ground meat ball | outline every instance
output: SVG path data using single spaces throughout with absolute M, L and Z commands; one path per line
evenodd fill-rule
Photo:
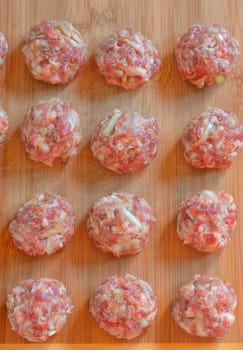
M 66 322 L 68 316 L 73 308 L 71 300 L 66 288 L 62 282 L 48 278 L 41 278 L 43 279 L 35 280 L 31 279 L 23 281 L 10 292 L 7 297 L 7 302 L 8 316 L 12 329 L 17 332 L 17 334 L 32 342 L 44 342 L 51 336 L 59 332 Z
M 3 33 L 0 33 L 0 68 L 3 65 L 6 60 L 6 58 L 8 50 L 8 44 L 6 39 Z
M 224 77 L 233 69 L 237 61 L 239 54 L 239 42 L 231 36 L 227 31 L 218 24 L 203 25 L 197 24 L 191 27 L 188 32 L 180 37 L 177 42 L 175 53 L 179 71 L 183 79 L 188 81 L 192 84 L 199 88 L 212 85 L 215 83 L 221 83 L 224 81 Z
M 23 252 L 32 256 L 39 256 L 52 254 L 66 245 L 70 240 L 74 231 L 74 215 L 72 207 L 64 198 L 59 195 L 50 193 L 44 193 L 42 194 L 36 194 L 29 200 L 18 210 L 9 226 L 9 231 L 16 246 Z
M 66 21 L 57 21 L 46 19 L 35 25 L 25 37 L 25 44 L 23 48 L 23 52 L 24 60 L 30 72 L 35 79 L 44 81 L 51 84 L 66 84 L 75 78 L 85 65 L 87 58 L 86 43 L 85 45 L 79 32 L 74 28 L 72 24 Z
M 219 192 L 215 192 L 206 190 L 195 195 L 180 204 L 177 222 L 177 231 L 178 235 L 185 243 L 199 251 L 208 252 L 216 252 L 224 248 L 229 243 L 231 236 L 236 224 L 237 210 L 232 196 L 223 191 Z
M 114 276 L 106 280 L 98 286 L 90 300 L 89 309 L 92 315 L 96 320 L 100 327 L 111 335 L 115 336 L 120 339 L 131 339 L 136 337 L 143 333 L 152 323 L 157 313 L 157 299 L 150 285 L 146 282 L 129 274 L 122 276 Z
M 101 198 L 93 204 L 89 211 L 88 223 L 87 224 L 89 236 L 96 247 L 106 253 L 108 252 L 117 257 L 136 254 L 140 252 L 148 241 L 150 232 L 155 219 L 152 212 L 152 209 L 145 199 L 139 197 L 133 194 L 118 192 Z
M 72 156 L 76 154 L 82 139 L 82 135 L 78 113 L 74 110 L 70 104 L 58 99 L 52 99 L 48 101 L 40 101 L 29 109 L 24 120 L 21 130 L 21 137 L 30 159 L 44 164 L 50 166 L 67 161 Z
M 159 58 L 157 49 L 153 46 L 152 42 L 143 36 L 140 32 L 136 32 L 130 29 L 124 29 L 114 33 L 102 42 L 99 45 L 96 51 L 95 58 L 100 72 L 104 77 L 108 84 L 117 85 L 127 89 L 134 89 L 150 79 L 154 75 L 158 72 L 162 61 Z
M 215 107 L 208 109 L 210 110 L 192 118 L 188 124 L 183 135 L 182 140 L 184 151 L 185 160 L 190 165 L 197 168 L 226 168 L 230 166 L 234 157 L 236 157 L 243 142 L 243 126 L 239 121 L 234 113 L 230 112 Z
M 3 143 L 6 137 L 6 133 L 7 133 L 9 127 L 9 123 L 7 113 L 3 110 L 1 106 L 0 107 L 0 146 Z
M 178 297 L 175 301 L 173 307 L 172 315 L 176 323 L 185 331 L 190 334 L 203 337 L 222 338 L 230 329 L 235 319 L 234 312 L 237 302 L 235 292 L 231 286 L 226 282 L 221 281 L 219 278 L 210 277 L 205 275 L 196 275 L 192 281 L 180 288 Z
M 158 148 L 159 133 L 157 121 L 154 117 L 146 118 L 136 112 L 123 112 L 117 109 L 113 109 L 111 115 L 103 119 L 98 125 L 98 129 L 91 139 L 91 147 L 94 157 L 97 158 L 102 165 L 107 168 L 118 174 L 135 172 L 141 167 L 148 164 L 156 156 Z

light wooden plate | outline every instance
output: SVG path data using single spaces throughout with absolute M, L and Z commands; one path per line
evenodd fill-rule
M 181 285 L 192 279 L 195 273 L 208 273 L 229 281 L 234 287 L 238 296 L 238 305 L 236 313 L 236 321 L 224 342 L 243 342 L 243 289 L 242 278 L 243 256 L 242 221 L 243 215 L 243 152 L 229 169 L 221 171 L 191 169 L 184 161 L 180 141 L 183 130 L 192 116 L 205 110 L 210 106 L 217 106 L 233 110 L 243 121 L 243 73 L 242 54 L 238 65 L 223 85 L 199 90 L 182 81 L 178 73 L 173 52 L 177 38 L 195 23 L 220 23 L 238 39 L 243 48 L 243 0 L 57 0 L 0 0 L 0 30 L 6 34 L 9 44 L 9 53 L 7 63 L 0 73 L 0 102 L 8 112 L 11 124 L 7 143 L 0 151 L 0 196 L 1 210 L 0 283 L 0 343 L 15 345 L 2 345 L 6 349 L 118 349 L 191 349 L 195 346 L 187 343 L 206 343 L 210 341 L 192 337 L 181 330 L 175 325 L 170 315 L 170 305 Z M 117 190 L 132 192 L 145 197 L 152 204 L 157 220 L 150 241 L 142 253 L 137 256 L 117 259 L 97 251 L 88 240 L 86 230 L 86 214 L 91 203 L 101 196 Z M 156 116 L 160 127 L 161 139 L 158 156 L 149 166 L 134 174 L 118 176 L 103 168 L 92 158 L 89 146 L 89 139 L 100 119 L 115 107 L 140 112 L 149 116 Z M 153 325 L 145 334 L 131 342 L 120 345 L 120 341 L 100 330 L 88 312 L 88 300 L 96 285 L 109 276 L 128 272 L 149 281 L 159 299 L 159 313 Z M 45 276 L 63 280 L 71 294 L 75 307 L 64 329 L 57 335 L 49 339 L 48 343 L 89 344 L 94 345 L 24 345 L 17 347 L 16 343 L 26 342 L 10 329 L 5 307 L 6 294 L 21 280 L 29 278 L 39 278 Z M 25 68 L 21 55 L 23 36 L 35 23 L 43 18 L 66 19 L 73 23 L 81 32 L 88 46 L 89 58 L 86 69 L 75 81 L 64 87 L 51 86 L 34 80 Z M 30 161 L 23 150 L 18 131 L 27 110 L 35 101 L 57 97 L 71 102 L 80 114 L 84 137 L 84 141 L 79 154 L 65 165 L 51 168 Z M 12 244 L 7 227 L 16 210 L 35 192 L 50 191 L 62 194 L 73 204 L 76 215 L 76 230 L 73 239 L 65 249 L 47 258 L 30 258 L 19 252 Z M 204 255 L 182 245 L 176 234 L 176 215 L 179 202 L 202 189 L 225 190 L 233 195 L 239 209 L 238 223 L 230 244 L 222 253 Z M 161 71 L 153 80 L 135 91 L 127 91 L 107 85 L 95 66 L 93 54 L 98 43 L 113 31 L 124 27 L 130 27 L 141 32 L 153 41 L 163 61 Z M 229 345 L 196 344 L 197 349 L 226 349 Z M 240 349 L 242 345 L 230 345 L 230 349 Z M 186 345 L 163 345 L 167 343 L 185 343 Z

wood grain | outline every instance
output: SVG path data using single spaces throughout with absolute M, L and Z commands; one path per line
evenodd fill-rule
M 242 350 L 242 343 L 219 343 L 221 344 L 208 343 L 200 344 L 196 343 L 186 344 L 179 343 L 173 344 L 163 343 L 129 344 L 107 344 L 95 343 L 93 344 L 34 344 L 35 350 L 97 350 L 95 349 L 104 350 L 129 350 L 133 349 L 140 350 Z M 0 350 L 33 350 L 33 344 L 0 344 Z
M 9 54 L 6 66 L 0 71 L 0 103 L 7 109 L 11 122 L 9 136 L 5 147 L 0 150 L 0 194 L 1 216 L 0 277 L 0 343 L 25 343 L 23 339 L 11 331 L 6 315 L 5 300 L 7 292 L 20 281 L 27 278 L 38 278 L 46 276 L 63 280 L 70 291 L 75 307 L 64 329 L 48 341 L 52 343 L 119 343 L 119 341 L 100 330 L 88 312 L 87 302 L 95 286 L 109 275 L 129 272 L 150 282 L 159 298 L 159 313 L 152 327 L 143 335 L 121 348 L 133 348 L 132 343 L 187 343 L 182 349 L 190 349 L 188 343 L 207 342 L 187 335 L 174 324 L 170 315 L 170 305 L 180 286 L 191 279 L 197 273 L 208 273 L 230 281 L 236 290 L 238 297 L 236 321 L 231 331 L 223 341 L 243 343 L 243 281 L 242 277 L 243 255 L 243 240 L 241 235 L 243 218 L 243 152 L 229 169 L 222 171 L 191 169 L 184 161 L 180 143 L 181 134 L 187 122 L 194 114 L 202 112 L 210 105 L 231 109 L 243 120 L 243 96 L 242 92 L 243 74 L 242 54 L 239 63 L 223 85 L 198 91 L 180 79 L 173 54 L 176 40 L 192 23 L 220 23 L 238 39 L 243 48 L 243 1 L 237 0 L 71 0 L 0 0 L 0 30 L 6 34 L 9 44 Z M 85 227 L 87 210 L 94 200 L 115 190 L 131 191 L 145 197 L 153 206 L 157 220 L 150 242 L 139 256 L 118 259 L 98 252 L 88 240 Z M 161 138 L 158 157 L 148 167 L 132 175 L 115 175 L 103 168 L 92 158 L 89 146 L 89 139 L 100 119 L 114 107 L 139 112 L 157 117 L 160 126 Z M 34 80 L 25 68 L 21 55 L 23 37 L 30 27 L 43 18 L 66 19 L 73 23 L 81 32 L 88 45 L 89 57 L 86 69 L 74 82 L 64 87 L 51 86 Z M 71 102 L 80 114 L 84 136 L 84 142 L 79 154 L 65 165 L 51 168 L 32 162 L 27 158 L 19 139 L 19 127 L 29 106 L 40 99 L 46 99 L 57 96 Z M 7 227 L 17 208 L 34 193 L 40 191 L 53 191 L 63 195 L 74 205 L 76 216 L 76 232 L 71 242 L 65 249 L 47 258 L 29 258 L 15 249 L 8 234 Z M 178 204 L 186 197 L 206 188 L 216 190 L 223 189 L 233 194 L 239 209 L 238 223 L 230 246 L 219 254 L 204 255 L 183 246 L 176 236 L 176 213 Z M 94 62 L 93 54 L 98 42 L 113 31 L 123 27 L 131 27 L 142 32 L 154 42 L 163 60 L 162 70 L 153 80 L 135 91 L 128 91 L 108 86 L 98 72 Z M 159 345 L 153 348 L 142 344 L 138 349 L 159 349 Z M 179 349 L 177 345 L 173 347 L 161 345 L 161 349 Z M 211 349 L 211 345 L 206 345 L 199 348 Z M 18 349 L 14 346 L 5 346 L 9 349 Z M 226 347 L 214 345 L 218 350 Z

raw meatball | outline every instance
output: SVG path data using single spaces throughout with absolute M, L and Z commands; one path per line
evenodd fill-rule
M 215 83 L 221 83 L 224 81 L 224 77 L 233 69 L 237 61 L 239 54 L 239 42 L 231 36 L 227 31 L 218 24 L 203 25 L 197 24 L 191 27 L 188 32 L 180 37 L 177 42 L 175 53 L 179 71 L 183 79 L 188 81 L 192 84 L 199 88 L 212 85 Z
M 157 49 L 153 46 L 152 42 L 143 36 L 140 32 L 136 32 L 130 29 L 125 29 L 115 32 L 101 43 L 100 43 L 96 51 L 95 58 L 100 72 L 104 77 L 108 84 L 117 85 L 127 89 L 134 89 L 150 79 L 154 75 L 158 72 L 162 61 L 159 58 Z
M 224 248 L 229 243 L 231 236 L 236 224 L 237 210 L 232 196 L 225 192 L 216 192 L 205 190 L 195 195 L 180 204 L 177 222 L 177 231 L 178 235 L 185 243 L 199 251 L 208 252 L 216 252 Z
M 23 281 L 18 285 L 8 294 L 7 301 L 8 316 L 12 329 L 19 335 L 31 342 L 42 342 L 47 341 L 48 337 L 58 333 L 65 324 L 68 316 L 70 314 L 73 307 L 70 297 L 63 283 L 54 279 L 46 278 L 41 278 L 43 279 L 35 280 L 31 279 Z
M 208 109 L 210 110 L 192 118 L 188 124 L 183 135 L 182 140 L 184 151 L 184 156 L 187 163 L 193 167 L 200 168 L 226 168 L 230 166 L 234 157 L 236 157 L 243 142 L 243 125 L 241 125 L 235 114 L 215 107 Z
M 95 246 L 105 252 L 111 253 L 117 257 L 136 254 L 140 252 L 148 241 L 151 229 L 155 219 L 152 212 L 152 209 L 145 199 L 139 197 L 133 194 L 118 192 L 101 198 L 93 204 L 89 211 L 88 224 L 87 222 L 88 233 Z
M 86 47 L 80 34 L 73 26 L 72 24 L 66 21 L 57 21 L 46 19 L 35 25 L 25 37 L 25 44 L 22 51 L 23 51 L 24 60 L 30 72 L 35 79 L 44 81 L 51 84 L 66 84 L 75 78 L 84 66 L 87 60 L 87 54 Z
M 140 279 L 129 274 L 125 274 L 124 276 L 114 276 L 106 280 L 98 286 L 90 300 L 89 309 L 92 315 L 96 320 L 100 327 L 111 335 L 121 339 L 131 339 L 136 337 L 143 333 L 152 323 L 157 313 L 157 297 L 155 296 L 151 287 L 148 283 Z
M 118 174 L 135 172 L 141 167 L 148 164 L 157 155 L 159 137 L 158 135 L 159 131 L 157 122 L 155 118 L 146 118 L 136 112 L 123 112 L 118 109 L 114 109 L 111 114 L 111 115 L 103 119 L 98 125 L 98 129 L 91 139 L 91 147 L 94 157 L 97 158 L 102 165 L 107 168 Z
M 6 134 L 8 130 L 9 126 L 8 116 L 6 112 L 5 112 L 1 106 L 0 107 L 0 146 L 3 143 L 6 137 Z
M 179 296 L 175 301 L 173 307 L 172 315 L 176 323 L 185 331 L 190 334 L 203 337 L 222 338 L 230 329 L 235 319 L 234 312 L 237 304 L 236 295 L 234 289 L 226 282 L 221 281 L 219 278 L 210 277 L 205 275 L 195 275 L 194 280 L 181 287 L 179 291 Z
M 29 109 L 24 120 L 21 130 L 21 138 L 24 144 L 25 150 L 28 154 L 30 159 L 37 162 L 41 162 L 49 166 L 68 161 L 67 160 L 72 156 L 76 154 L 82 139 L 82 135 L 78 113 L 74 110 L 70 104 L 58 99 L 52 99 L 48 101 L 40 101 Z
M 9 231 L 16 246 L 23 252 L 32 256 L 39 256 L 52 254 L 66 245 L 70 240 L 74 231 L 74 215 L 72 207 L 64 198 L 59 195 L 50 193 L 44 193 L 42 194 L 36 194 L 29 200 L 18 210 L 9 226 Z
M 6 58 L 8 51 L 8 44 L 6 39 L 3 33 L 0 33 L 0 68 L 3 65 L 6 60 Z

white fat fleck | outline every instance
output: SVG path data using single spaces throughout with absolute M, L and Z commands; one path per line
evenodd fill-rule
M 215 114 L 220 114 L 222 117 L 224 114 L 227 115 L 222 109 L 215 107 L 211 107 L 213 106 L 208 105 L 208 108 L 209 112 L 213 112 Z M 211 120 L 214 122 L 218 121 L 217 120 L 217 119 L 214 115 Z M 205 112 L 206 114 L 207 116 L 207 112 Z
M 48 153 L 50 149 L 49 146 L 45 145 L 40 144 L 42 145 L 39 146 L 42 151 L 46 153 Z
M 49 223 L 47 219 L 48 218 L 43 218 L 42 221 L 42 225 L 43 227 L 47 227 Z
M 135 49 L 138 53 L 142 54 L 144 53 L 144 49 L 142 45 L 130 40 L 126 39 L 125 42 Z
M 37 198 L 38 201 L 43 201 L 44 199 L 44 194 L 40 194 Z
M 194 221 L 195 217 L 194 216 L 191 212 L 190 209 L 188 209 L 185 211 L 187 215 L 188 215 L 190 219 Z M 178 220 L 179 220 L 179 219 L 178 218 Z
M 123 304 L 120 306 L 120 309 L 123 313 L 126 309 L 126 306 L 127 305 Z
M 53 59 L 49 59 L 49 63 L 53 66 L 57 66 L 56 67 L 60 66 L 60 62 L 52 60 Z
M 142 226 L 142 230 L 141 228 L 140 234 L 142 235 L 147 233 L 149 229 L 149 226 L 145 224 L 143 225 Z
M 59 21 L 56 26 L 56 30 L 57 30 L 62 33 L 65 37 L 66 39 L 70 38 L 71 34 L 71 28 L 72 30 L 70 23 L 69 23 L 65 21 Z
M 59 216 L 59 220 L 62 221 L 66 218 L 67 214 L 65 211 L 61 210 Z
M 209 123 L 206 127 L 203 134 L 200 139 L 200 141 L 204 141 L 208 139 L 210 132 L 213 128 L 214 127 L 213 124 Z
M 213 191 L 205 190 L 201 192 L 202 196 L 208 197 L 210 199 L 215 203 L 218 203 L 218 199 L 214 192 Z
M 4 120 L 8 119 L 8 118 L 5 111 L 3 110 L 1 106 L 0 107 L 0 118 L 2 119 L 6 119 Z
M 51 236 L 54 236 L 58 234 L 60 230 L 56 229 L 58 228 L 54 228 L 52 229 L 46 230 L 44 235 L 43 236 L 48 239 L 49 238 L 51 238 Z
M 73 110 L 69 113 L 68 118 L 68 120 L 71 126 L 71 130 L 72 130 L 76 127 L 78 126 L 79 122 L 79 116 L 77 112 Z
M 222 66 L 226 66 L 226 67 L 230 65 L 230 62 L 228 60 L 220 58 L 217 58 L 218 63 L 222 65 Z
M 35 108 L 34 113 L 34 117 L 33 115 L 34 119 L 35 122 L 36 119 L 37 117 L 37 121 L 38 123 L 38 119 L 42 114 L 42 109 L 39 108 Z
M 37 41 L 36 39 L 36 44 L 37 44 L 43 47 L 48 47 L 48 42 L 46 40 L 42 39 L 38 39 Z
M 121 117 L 122 113 L 120 110 L 116 109 L 113 112 L 113 113 L 109 121 L 105 127 L 104 128 L 102 132 L 104 136 L 109 136 L 114 128 L 116 124 L 116 123 L 120 117 Z
M 119 197 L 113 194 L 108 197 L 107 198 L 108 200 L 112 199 L 117 202 L 119 203 L 123 203 L 122 199 Z
M 142 280 L 140 280 L 138 281 L 143 290 L 143 291 L 145 295 L 148 300 L 151 298 L 152 290 L 151 286 L 149 284 Z
M 73 46 L 77 47 L 81 47 L 80 46 L 81 43 L 75 42 L 77 41 L 72 38 L 69 38 L 69 40 Z
M 35 74 L 40 74 L 42 72 L 42 68 L 39 64 L 34 67 L 32 67 L 32 72 Z
M 140 322 L 141 326 L 144 328 L 148 326 L 148 321 L 144 318 L 142 318 Z
M 110 249 L 111 252 L 115 254 L 119 255 L 118 253 L 129 251 L 135 251 L 140 250 L 141 246 L 141 243 L 139 239 L 134 239 L 132 240 L 118 244 L 113 244 Z
M 146 70 L 146 69 L 139 67 L 128 67 L 126 70 L 127 75 L 136 77 L 138 76 L 144 78 L 145 78 L 147 73 Z
M 124 207 L 122 207 L 121 211 L 124 216 L 127 220 L 133 224 L 140 230 L 142 229 L 142 226 L 140 221 L 128 210 Z
M 229 211 L 229 207 L 228 203 L 226 203 L 222 202 L 221 204 L 220 202 L 220 213 L 222 218 L 226 217 L 227 216 Z
M 62 247 L 62 241 L 60 246 L 60 239 L 57 237 L 56 236 L 53 240 L 53 238 L 49 236 L 48 240 L 47 238 L 46 246 L 45 250 L 48 255 L 52 254 L 53 252 L 54 251 L 55 251 L 57 247 Z
M 181 286 L 180 292 L 186 300 L 190 300 L 194 293 L 195 289 L 195 286 L 194 285 L 191 281 L 189 282 L 182 287 Z
M 57 333 L 57 330 L 53 330 L 55 329 L 48 331 L 48 336 L 52 336 Z
M 123 71 L 121 70 L 116 70 L 112 72 L 114 73 L 114 74 L 120 77 L 123 75 Z
M 78 32 L 74 30 L 72 30 L 70 41 L 72 41 L 72 43 L 74 43 L 78 46 L 80 46 L 80 44 L 83 44 L 81 36 L 80 36 L 79 32 Z
M 234 322 L 235 318 L 235 316 L 233 314 L 229 313 L 225 313 L 227 312 L 221 314 L 221 319 L 222 317 L 225 321 L 226 320 L 231 324 Z
M 49 330 L 51 330 L 55 329 L 55 326 L 53 320 L 49 320 L 48 322 L 48 326 Z

